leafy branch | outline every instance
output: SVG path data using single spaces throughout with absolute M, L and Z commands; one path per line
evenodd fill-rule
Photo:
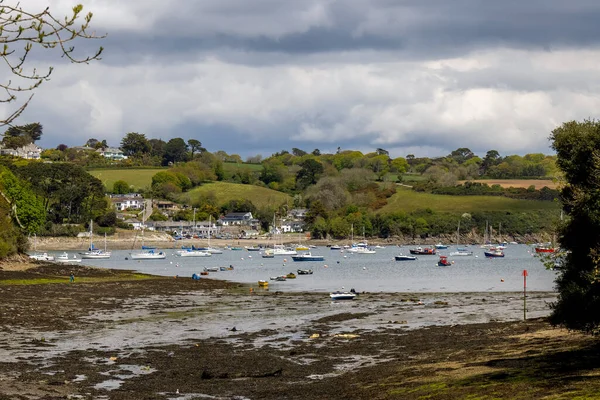
M 19 2 L 15 5 L 6 5 L 4 0 L 0 0 L 0 57 L 14 76 L 26 82 L 22 85 L 12 80 L 0 84 L 0 90 L 4 91 L 4 96 L 0 96 L 0 103 L 16 102 L 18 94 L 22 92 L 32 92 L 49 79 L 53 71 L 53 66 L 41 72 L 36 68 L 25 69 L 28 57 L 34 48 L 40 48 L 58 51 L 65 57 L 73 63 L 88 63 L 93 60 L 99 60 L 104 48 L 100 46 L 93 55 L 79 57 L 74 54 L 75 48 L 72 44 L 79 39 L 101 39 L 107 35 L 98 35 L 94 32 L 88 32 L 93 15 L 91 11 L 83 16 L 83 7 L 80 3 L 72 8 L 72 13 L 62 18 L 57 18 L 50 12 L 50 8 L 46 7 L 43 11 L 36 13 L 24 10 Z M 23 113 L 35 94 L 31 93 L 27 99 L 7 116 L 0 120 L 0 126 L 9 125 Z M 17 49 L 19 43 L 24 43 L 23 48 Z

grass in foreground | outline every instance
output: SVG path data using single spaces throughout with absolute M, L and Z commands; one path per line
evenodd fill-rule
M 430 209 L 441 212 L 465 212 L 488 211 L 511 211 L 515 212 L 545 210 L 555 210 L 559 209 L 559 204 L 554 202 L 523 200 L 514 199 L 497 196 L 460 196 L 440 195 L 420 192 L 416 192 L 410 189 L 401 187 L 397 187 L 397 192 L 388 200 L 388 204 L 379 210 L 381 213 L 388 213 L 398 211 L 402 211 L 411 212 L 420 209 Z
M 277 207 L 291 200 L 290 196 L 284 193 L 263 187 L 225 182 L 214 182 L 204 184 L 182 195 L 180 200 L 192 204 L 202 197 L 212 197 L 217 200 L 219 204 L 223 204 L 233 200 L 249 200 L 258 208 L 273 207 Z
M 114 276 L 96 277 L 81 277 L 75 276 L 75 283 L 96 283 L 109 282 L 130 281 L 134 281 L 154 279 L 158 279 L 159 278 L 149 275 L 135 273 L 133 274 L 122 274 Z M 58 276 L 54 277 L 33 278 L 31 279 L 26 278 L 20 279 L 8 279 L 0 280 L 0 285 L 41 285 L 48 284 L 69 283 L 70 277 L 68 276 Z

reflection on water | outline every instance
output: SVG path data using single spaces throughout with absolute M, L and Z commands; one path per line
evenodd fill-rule
M 381 292 L 517 292 L 523 289 L 523 270 L 528 270 L 527 289 L 533 291 L 553 291 L 556 272 L 547 270 L 537 257 L 533 257 L 532 248 L 526 245 L 509 245 L 505 250 L 505 258 L 485 258 L 483 250 L 476 246 L 470 246 L 475 255 L 448 257 L 454 263 L 448 267 L 437 267 L 438 255 L 420 256 L 414 261 L 395 261 L 394 255 L 409 253 L 409 247 L 391 246 L 377 250 L 376 254 L 355 254 L 322 247 L 312 250 L 312 254 L 325 256 L 325 261 L 311 262 L 294 262 L 290 256 L 277 256 L 273 258 L 263 258 L 260 252 L 224 250 L 223 254 L 215 254 L 210 257 L 178 257 L 173 249 L 166 250 L 169 256 L 163 260 L 127 260 L 130 251 L 113 251 L 110 260 L 84 260 L 84 264 L 117 269 L 130 269 L 157 275 L 190 277 L 201 272 L 206 268 L 234 266 L 233 270 L 210 272 L 208 278 L 221 279 L 244 283 L 254 283 L 301 269 L 313 269 L 313 275 L 300 275 L 296 278 L 281 282 L 269 281 L 269 290 L 294 291 L 312 291 L 325 292 L 342 288 L 354 288 L 359 291 Z M 438 253 L 446 256 L 457 249 L 451 247 Z

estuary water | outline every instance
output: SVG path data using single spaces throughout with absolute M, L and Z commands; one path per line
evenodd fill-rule
M 128 260 L 130 251 L 122 250 L 113 251 L 110 260 L 83 260 L 83 264 L 107 268 L 132 270 L 156 275 L 190 277 L 201 272 L 206 268 L 234 266 L 233 270 L 211 272 L 202 278 L 218 279 L 257 285 L 257 280 L 269 280 L 269 290 L 291 291 L 326 292 L 343 288 L 371 292 L 518 292 L 524 289 L 523 271 L 527 270 L 527 291 L 553 291 L 556 272 L 546 269 L 531 247 L 526 245 L 510 245 L 504 250 L 505 258 L 485 258 L 483 249 L 478 246 L 469 246 L 474 256 L 460 256 L 448 257 L 453 265 L 446 267 L 436 266 L 440 255 L 446 255 L 457 249 L 453 247 L 438 251 L 438 255 L 424 255 L 413 261 L 395 261 L 394 256 L 401 254 L 409 255 L 409 249 L 418 246 L 390 246 L 376 249 L 376 254 L 357 254 L 321 247 L 311 249 L 311 254 L 324 256 L 326 260 L 315 262 L 294 262 L 290 256 L 276 256 L 272 258 L 262 258 L 262 252 L 252 252 L 245 250 L 223 250 L 223 254 L 215 254 L 210 257 L 178 257 L 175 249 L 166 249 L 167 258 L 162 260 Z M 313 269 L 313 275 L 298 275 L 296 279 L 289 279 L 285 281 L 274 281 L 269 278 L 292 272 L 296 273 L 298 269 Z M 63 251 L 53 252 L 58 255 Z

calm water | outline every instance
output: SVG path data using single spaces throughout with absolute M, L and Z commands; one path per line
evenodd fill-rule
M 220 254 L 209 257 L 177 257 L 173 249 L 166 250 L 168 257 L 164 260 L 126 260 L 130 251 L 113 251 L 110 260 L 84 260 L 84 264 L 117 269 L 131 269 L 157 275 L 190 277 L 208 267 L 234 265 L 234 270 L 209 273 L 208 278 L 227 280 L 244 283 L 256 283 L 259 279 L 269 280 L 271 276 L 286 274 L 300 269 L 313 269 L 313 275 L 301 275 L 294 279 L 281 282 L 269 281 L 270 290 L 326 292 L 343 288 L 354 288 L 359 291 L 380 292 L 504 292 L 523 290 L 523 269 L 528 270 L 527 289 L 534 291 L 553 291 L 556 272 L 547 270 L 533 252 L 532 248 L 526 245 L 509 245 L 505 250 L 505 258 L 484 258 L 483 250 L 476 246 L 469 247 L 475 255 L 450 257 L 454 264 L 448 267 L 437 267 L 438 256 L 419 256 L 417 261 L 394 261 L 394 255 L 409 254 L 410 247 L 389 246 L 383 249 L 377 249 L 377 254 L 353 254 L 323 247 L 312 249 L 312 255 L 324 255 L 325 262 L 294 262 L 290 256 L 277 256 L 271 259 L 263 259 L 260 252 L 249 252 L 245 250 L 225 250 Z M 456 249 L 452 247 L 446 250 L 441 250 L 437 253 L 445 256 Z

